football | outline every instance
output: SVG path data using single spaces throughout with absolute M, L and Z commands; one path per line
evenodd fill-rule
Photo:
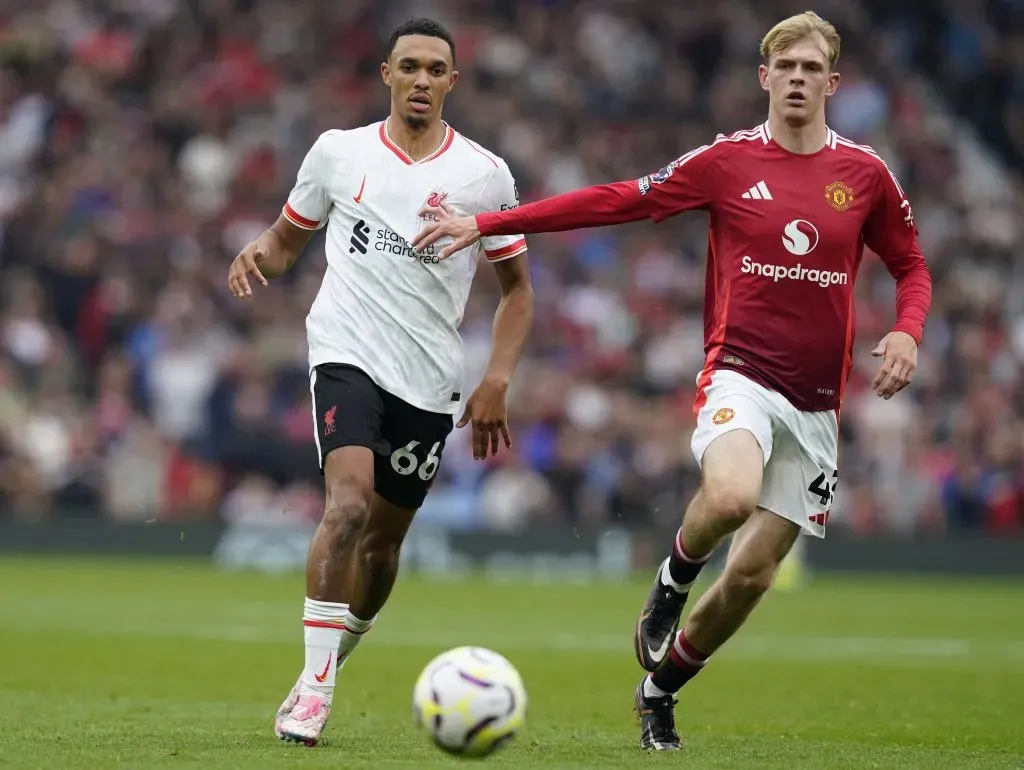
M 437 746 L 449 753 L 467 757 L 485 757 L 513 738 L 524 725 L 527 697 L 519 672 L 504 656 L 482 647 L 463 646 L 442 653 L 429 662 L 420 675 L 414 687 L 413 700 L 414 717 L 418 725 L 428 732 Z

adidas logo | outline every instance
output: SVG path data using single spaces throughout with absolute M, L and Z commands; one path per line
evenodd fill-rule
M 750 188 L 747 192 L 743 193 L 741 197 L 744 199 L 762 200 L 774 200 L 764 181 L 759 181 L 757 184 Z
M 350 242 L 350 254 L 358 250 L 362 254 L 366 254 L 369 240 L 370 227 L 366 224 L 364 220 L 359 220 L 354 227 Z

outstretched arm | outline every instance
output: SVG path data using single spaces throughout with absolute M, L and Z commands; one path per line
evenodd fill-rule
M 474 216 L 456 217 L 446 209 L 428 207 L 419 213 L 431 221 L 412 241 L 412 248 L 421 250 L 443 237 L 451 237 L 453 242 L 443 248 L 439 255 L 442 259 L 473 244 L 482 236 L 552 232 L 625 223 L 649 218 L 659 221 L 687 210 L 707 208 L 710 202 L 707 168 L 722 154 L 708 144 L 682 156 L 656 172 L 637 179 L 593 186 L 501 211 L 491 211 Z
M 638 221 L 649 216 L 650 212 L 639 190 L 638 184 L 636 180 L 617 182 L 584 188 L 506 210 L 481 213 L 475 216 L 455 217 L 447 209 L 426 207 L 419 214 L 432 220 L 412 241 L 412 248 L 422 250 L 446 235 L 454 241 L 440 251 L 439 257 L 443 259 L 471 245 L 484 236 L 554 232 Z
M 488 212 L 477 215 L 477 226 L 482 236 L 524 233 L 524 234 L 562 231 L 626 223 L 645 219 L 651 214 L 635 179 L 587 187 L 503 211 Z
M 533 315 L 533 295 L 526 253 L 494 263 L 501 290 L 501 299 L 494 318 L 491 357 L 482 382 L 467 401 L 466 409 L 458 424 L 460 428 L 472 421 L 474 459 L 487 459 L 489 446 L 492 455 L 498 452 L 499 437 L 509 449 L 512 443 L 507 421 L 506 392 L 531 330 Z

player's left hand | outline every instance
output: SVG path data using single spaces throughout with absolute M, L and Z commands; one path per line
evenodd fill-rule
M 430 220 L 428 224 L 414 237 L 410 245 L 416 251 L 420 252 L 446 235 L 452 238 L 453 242 L 442 249 L 437 256 L 442 260 L 463 249 L 467 248 L 477 242 L 481 236 L 474 216 L 457 217 L 447 205 L 427 206 L 420 210 L 419 216 Z
M 911 382 L 913 374 L 916 369 L 918 346 L 914 338 L 905 332 L 894 331 L 884 336 L 872 352 L 873 356 L 883 358 L 882 363 L 871 387 L 882 398 L 889 399 Z
M 500 437 L 509 450 L 513 445 L 507 422 L 506 388 L 499 384 L 485 379 L 469 398 L 463 415 L 457 424 L 459 429 L 472 422 L 472 431 L 473 456 L 477 461 L 488 458 L 488 448 L 492 457 L 497 455 Z

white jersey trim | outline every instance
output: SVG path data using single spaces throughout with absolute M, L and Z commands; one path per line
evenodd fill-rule
M 837 142 L 840 138 L 830 127 L 826 125 L 826 140 L 825 145 L 831 149 L 836 149 Z M 769 125 L 769 121 L 765 121 L 759 128 L 763 135 L 765 145 L 773 138 Z
M 713 142 L 696 148 L 677 158 L 673 163 L 673 167 L 678 168 L 682 166 L 690 160 L 720 144 L 725 142 L 736 143 L 744 141 L 754 141 L 762 139 L 761 127 L 738 131 L 728 135 L 723 134 L 719 134 Z
M 901 198 L 907 198 L 899 182 L 884 159 L 870 146 L 858 144 L 837 135 L 836 140 L 837 144 L 846 147 L 860 151 L 880 162 L 886 170 L 895 186 L 898 193 Z

